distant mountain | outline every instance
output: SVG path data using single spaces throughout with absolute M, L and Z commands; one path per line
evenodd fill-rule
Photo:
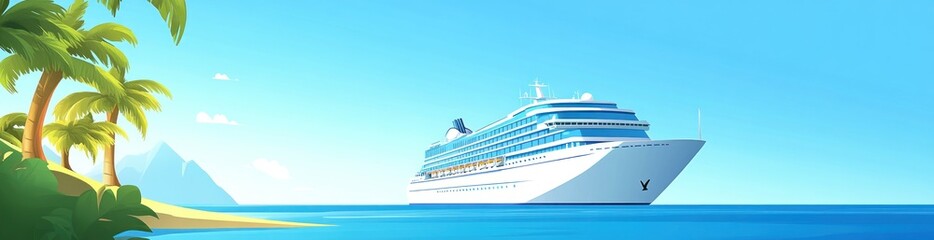
M 228 193 L 215 183 L 211 177 L 194 161 L 185 161 L 170 147 L 166 143 L 161 143 L 145 154 L 127 156 L 117 162 L 116 170 L 121 184 L 138 186 L 145 197 L 159 201 L 179 205 L 233 205 L 237 204 Z M 97 180 L 102 180 L 102 169 L 98 167 L 85 175 Z
M 61 164 L 61 159 L 59 153 L 49 146 L 44 144 L 43 145 L 43 150 L 47 160 L 54 163 Z

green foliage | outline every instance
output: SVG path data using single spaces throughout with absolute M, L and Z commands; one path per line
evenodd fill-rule
M 69 120 L 89 114 L 110 113 L 115 106 L 119 111 L 130 123 L 134 125 L 141 134 L 145 138 L 148 126 L 148 122 L 145 115 L 145 111 L 161 111 L 161 105 L 156 98 L 155 94 L 163 95 L 171 99 L 172 96 L 168 88 L 154 80 L 143 79 L 128 81 L 125 80 L 124 72 L 114 68 L 109 72 L 116 79 L 121 82 L 125 90 L 124 95 L 118 95 L 99 92 L 79 92 L 73 93 L 63 98 L 56 106 L 53 111 L 54 115 L 59 119 Z
M 84 38 L 73 47 L 68 49 L 71 54 L 88 60 L 108 66 L 112 66 L 119 69 L 126 69 L 128 66 L 128 59 L 120 49 L 113 45 L 113 42 L 126 42 L 134 46 L 137 44 L 137 40 L 131 29 L 116 23 L 104 23 L 93 27 L 89 30 L 80 30 Z
M 98 62 L 114 64 L 122 64 L 126 65 L 126 57 L 117 49 L 108 43 L 103 43 L 91 41 L 84 41 L 77 47 L 87 47 L 90 49 L 72 48 L 68 49 L 76 56 L 67 56 L 63 61 L 65 66 L 59 67 L 48 65 L 44 65 L 42 61 L 33 61 L 26 59 L 24 54 L 12 54 L 0 61 L 0 86 L 3 86 L 8 92 L 13 93 L 17 92 L 15 83 L 22 76 L 31 72 L 43 70 L 58 70 L 62 71 L 64 77 L 83 83 L 87 84 L 101 91 L 119 95 L 123 93 L 122 87 L 118 81 L 104 69 L 94 64 Z M 87 59 L 82 57 L 89 57 L 83 54 L 86 52 L 92 55 Z M 47 56 L 36 56 L 39 57 L 49 57 Z
M 176 45 L 180 42 L 185 29 L 187 18 L 187 9 L 185 0 L 148 0 L 153 7 L 155 7 L 164 21 L 168 24 L 169 29 L 175 43 Z M 110 11 L 113 16 L 115 16 L 120 7 L 122 0 L 98 0 L 98 2 L 102 4 Z
M 11 113 L 0 117 L 0 139 L 14 146 L 20 147 L 23 134 L 23 130 L 21 127 L 25 126 L 26 117 L 26 113 Z
M 128 67 L 128 60 L 124 53 L 113 44 L 117 42 L 127 42 L 134 46 L 137 42 L 135 36 L 129 28 L 116 23 L 106 23 L 95 26 L 89 30 L 82 29 L 84 24 L 83 15 L 86 11 L 87 5 L 86 0 L 77 0 L 65 11 L 56 5 L 60 11 L 47 17 L 57 25 L 69 29 L 70 36 L 57 36 L 46 31 L 36 36 L 24 36 L 24 38 L 35 38 L 34 47 L 41 51 L 17 51 L 9 50 L 12 54 L 0 61 L 0 83 L 7 91 L 12 93 L 16 92 L 15 83 L 21 76 L 34 71 L 61 71 L 64 77 L 92 86 L 100 91 L 115 94 L 122 94 L 122 87 L 116 79 L 105 70 L 95 64 L 101 64 L 123 70 Z M 0 38 L 4 37 L 2 21 L 4 16 L 0 15 Z M 4 40 L 0 39 L 0 49 L 4 46 Z M 66 54 L 61 54 L 60 48 L 64 49 Z M 25 2 L 43 1 L 45 0 L 30 0 Z M 3 14 L 14 14 L 9 11 Z
M 15 158 L 12 154 L 3 154 L 7 156 L 0 163 L 0 239 L 38 239 L 46 234 L 47 230 L 52 230 L 44 218 L 50 217 L 55 213 L 61 212 L 70 205 L 74 206 L 74 198 L 60 194 L 57 190 L 58 185 L 55 178 L 47 167 L 46 162 L 40 159 L 31 159 L 23 160 Z
M 144 216 L 157 216 L 152 210 L 141 203 L 141 194 L 136 186 L 122 186 L 115 192 L 109 189 L 94 190 L 89 188 L 77 197 L 67 196 L 57 192 L 58 184 L 55 177 L 49 169 L 46 162 L 40 159 L 32 159 L 20 160 L 21 156 L 16 149 L 0 142 L 1 157 L 0 162 L 0 239 L 114 239 L 115 235 L 131 230 L 152 232 L 150 228 L 137 217 Z
M 67 25 L 73 29 L 79 29 L 83 27 L 84 23 L 83 17 L 86 11 L 88 4 L 86 1 L 81 0 L 77 0 L 64 12 L 62 22 Z
M 54 122 L 46 125 L 43 130 L 43 134 L 56 149 L 60 153 L 64 153 L 71 150 L 74 147 L 82 151 L 89 157 L 95 160 L 99 149 L 114 144 L 114 139 L 110 137 L 110 134 L 118 134 L 126 138 L 126 134 L 118 125 L 108 122 L 95 122 L 90 114 L 85 117 L 68 122 L 60 121 Z
M 22 159 L 21 149 L 17 146 L 8 143 L 4 141 L 0 140 L 0 162 L 4 159 Z
M 93 190 L 89 190 L 80 195 L 77 199 L 74 211 L 61 211 L 46 218 L 57 224 L 52 228 L 58 236 L 62 233 L 74 234 L 76 239 L 112 239 L 116 235 L 131 230 L 151 232 L 150 228 L 137 217 L 142 216 L 150 216 L 157 217 L 156 213 L 146 206 L 141 204 L 141 197 L 139 189 L 134 186 L 125 186 L 118 189 L 116 195 L 111 189 L 101 189 L 100 194 Z
M 80 39 L 78 32 L 61 21 L 61 17 L 64 13 L 64 9 L 50 0 L 29 0 L 19 2 L 9 7 L 9 0 L 0 0 L 0 50 L 13 54 L 22 54 L 24 59 L 44 65 L 58 68 L 63 66 L 68 55 L 65 48 Z
M 16 85 L 16 81 L 21 76 L 32 72 L 41 70 L 43 65 L 36 62 L 42 62 L 40 61 L 31 61 L 25 57 L 27 54 L 17 53 L 0 60 L 0 85 L 6 90 L 11 93 L 17 93 Z M 1 31 L 0 33 L 0 38 L 3 38 Z M 62 46 L 62 51 L 65 51 L 64 46 Z M 39 56 L 45 56 L 44 54 Z

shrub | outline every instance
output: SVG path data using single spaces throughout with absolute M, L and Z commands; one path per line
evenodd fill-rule
M 114 239 L 115 235 L 131 230 L 151 232 L 150 228 L 136 217 L 143 216 L 157 216 L 152 210 L 141 203 L 141 194 L 137 187 L 128 185 L 119 188 L 115 193 L 111 189 L 87 190 L 77 197 L 64 195 L 57 191 L 58 183 L 45 161 L 38 159 L 19 159 L 14 151 L 8 151 L 0 155 L 0 166 L 0 239 Z

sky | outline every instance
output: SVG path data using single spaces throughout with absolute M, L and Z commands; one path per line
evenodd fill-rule
M 701 108 L 704 147 L 655 204 L 934 204 L 934 139 L 934 1 L 576 1 L 297 1 L 221 4 L 211 1 L 188 1 L 188 25 L 180 45 L 173 45 L 167 28 L 153 8 L 140 1 L 126 1 L 115 19 L 98 4 L 90 4 L 88 23 L 116 21 L 131 27 L 139 39 L 139 46 L 120 45 L 131 60 L 128 79 L 157 79 L 171 89 L 174 99 L 162 99 L 164 111 L 149 114 L 149 132 L 145 140 L 132 131 L 129 140 L 118 140 L 117 157 L 145 152 L 164 141 L 186 159 L 196 161 L 241 204 L 406 204 L 406 183 L 419 168 L 428 144 L 440 140 L 454 118 L 463 118 L 467 126 L 475 129 L 501 118 L 521 105 L 517 97 L 535 78 L 547 84 L 556 97 L 570 98 L 576 92 L 590 92 L 595 99 L 615 102 L 653 125 L 648 135 L 654 139 L 689 139 L 697 137 L 697 110 Z M 19 94 L 0 93 L 0 113 L 25 112 L 39 75 L 31 73 L 18 82 Z M 91 90 L 77 82 L 63 82 L 54 95 L 53 104 L 70 92 Z M 78 172 L 91 170 L 90 161 L 75 159 Z

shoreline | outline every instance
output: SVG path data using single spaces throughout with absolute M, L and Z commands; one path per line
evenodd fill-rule
M 158 218 L 147 216 L 138 218 L 146 223 L 151 229 L 224 229 L 247 228 L 293 228 L 333 226 L 332 225 L 282 221 L 264 219 L 200 210 L 177 206 L 143 198 L 141 202 L 157 213 Z M 100 189 L 105 185 L 101 183 L 66 169 L 57 163 L 48 162 L 48 167 L 58 180 L 59 191 L 63 194 L 77 196 L 85 189 Z M 115 190 L 120 187 L 107 187 Z

